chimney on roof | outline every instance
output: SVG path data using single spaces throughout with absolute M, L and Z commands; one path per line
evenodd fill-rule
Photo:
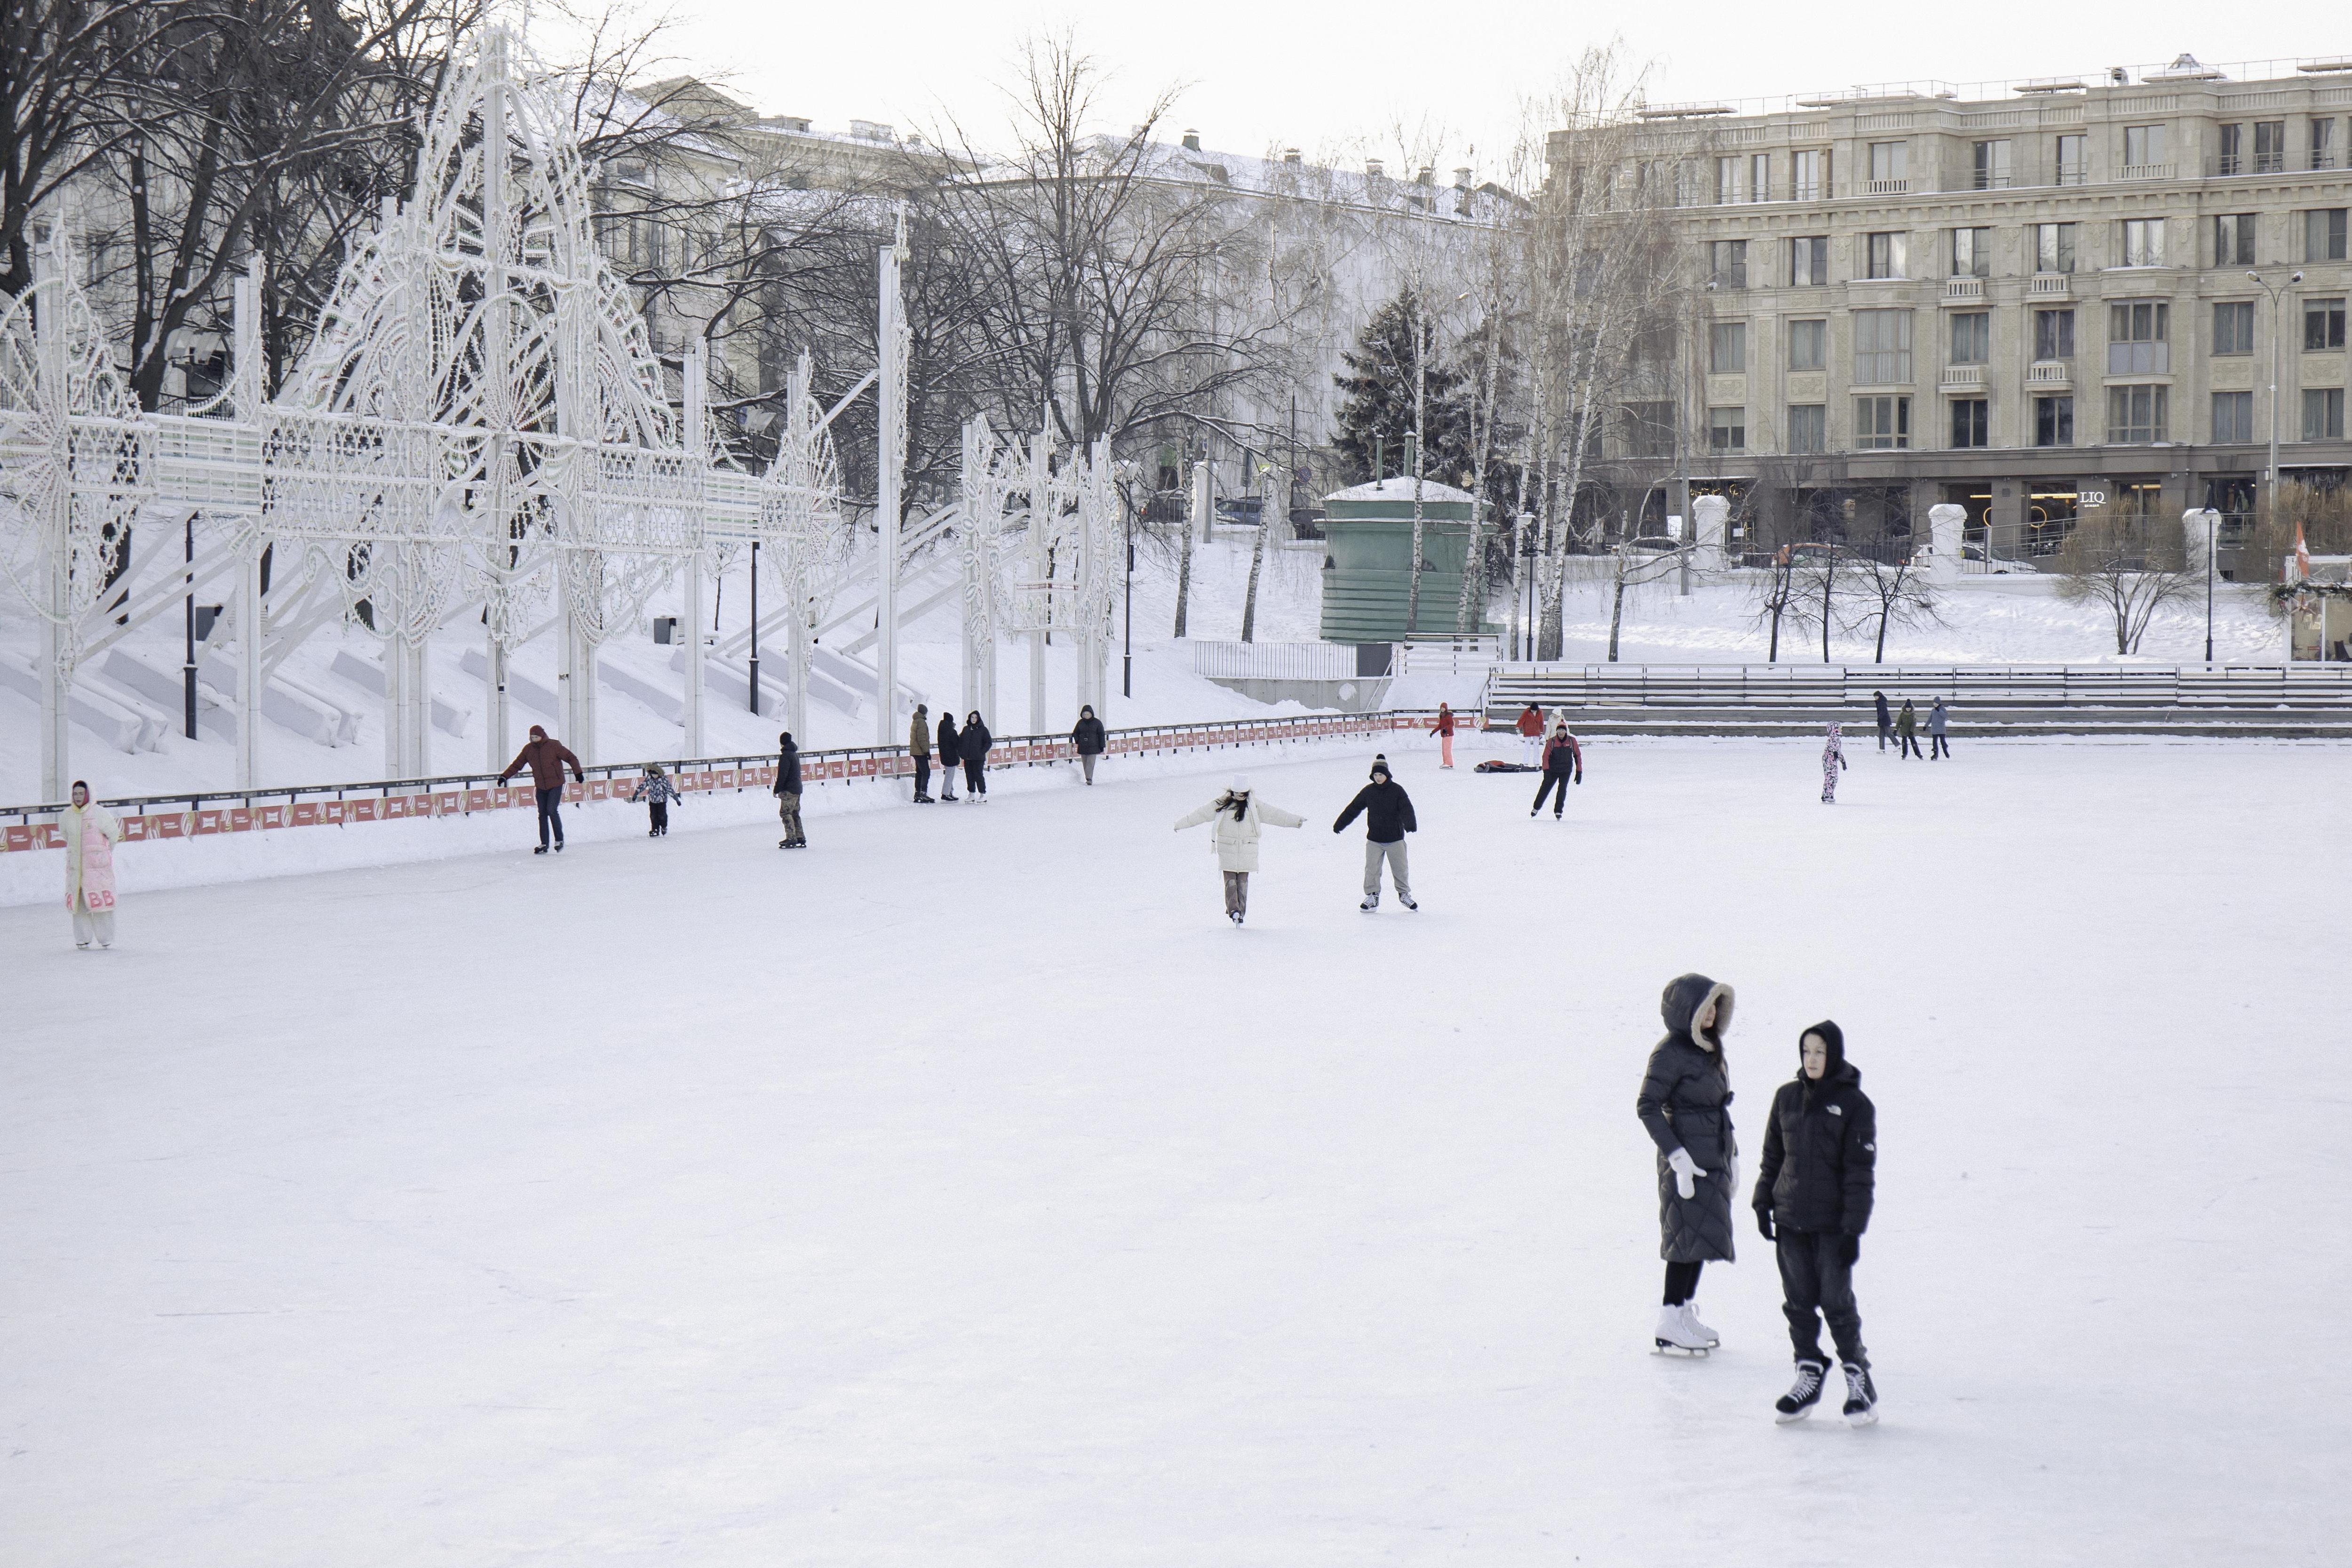
M 1453 171 L 1454 186 L 1461 190 L 1469 190 L 1472 185 L 1473 168 L 1469 166 L 1458 166 Z
M 1384 168 L 1383 160 L 1377 158 L 1367 158 L 1365 167 L 1368 179 L 1378 180 L 1384 177 Z
M 1434 182 L 1434 169 L 1433 164 L 1424 163 L 1418 170 L 1415 178 L 1417 183 L 1425 186 L 1433 186 Z
M 1186 151 L 1198 152 L 1202 150 L 1198 131 L 1189 128 L 1183 131 L 1181 137 L 1181 145 Z
M 1295 166 L 1301 164 L 1301 150 L 1294 145 L 1282 149 L 1281 161 L 1284 164 Z
M 894 128 L 891 124 L 856 119 L 852 119 L 849 123 L 850 135 L 856 139 L 878 141 L 888 141 L 894 140 Z

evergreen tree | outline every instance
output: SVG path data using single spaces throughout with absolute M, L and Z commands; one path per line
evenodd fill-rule
M 1467 375 L 1442 353 L 1434 311 L 1425 298 L 1419 312 L 1410 288 L 1379 308 L 1353 348 L 1342 355 L 1347 371 L 1334 378 L 1342 393 L 1334 443 L 1351 482 L 1410 475 L 1409 445 L 1415 428 L 1415 319 L 1418 314 L 1423 405 L 1422 421 L 1429 446 L 1423 476 L 1432 482 L 1467 489 L 1475 469 Z

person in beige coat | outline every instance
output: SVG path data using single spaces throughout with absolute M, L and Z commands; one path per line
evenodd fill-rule
M 114 938 L 116 894 L 112 852 L 125 832 L 118 817 L 93 800 L 87 782 L 77 780 L 71 789 L 71 803 L 59 818 L 66 850 L 66 900 L 70 913 L 77 948 L 87 948 L 94 938 L 101 948 L 110 948 Z
M 1244 923 L 1248 877 L 1258 865 L 1258 842 L 1263 823 L 1298 829 L 1305 819 L 1254 798 L 1246 777 L 1236 775 L 1220 797 L 1177 821 L 1175 831 L 1213 822 L 1212 847 L 1218 859 L 1224 887 L 1226 915 L 1237 927 Z

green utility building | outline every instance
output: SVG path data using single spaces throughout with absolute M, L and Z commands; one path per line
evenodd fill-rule
M 1326 642 L 1360 644 L 1406 642 L 1412 560 L 1414 482 L 1411 477 L 1392 477 L 1339 491 L 1325 498 L 1327 550 L 1322 577 L 1320 637 Z M 1423 523 L 1421 610 L 1412 640 L 1450 640 L 1454 635 L 1473 528 L 1474 498 L 1468 492 L 1423 479 L 1420 484 Z M 1479 605 L 1469 632 L 1489 631 Z

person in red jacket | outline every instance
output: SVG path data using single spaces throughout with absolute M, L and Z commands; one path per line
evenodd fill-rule
M 1449 769 L 1454 767 L 1452 743 L 1455 730 L 1456 721 L 1447 704 L 1441 702 L 1437 715 L 1431 727 L 1431 732 L 1438 737 L 1441 744 L 1442 768 Z
M 564 835 L 559 810 L 562 793 L 564 770 L 568 766 L 575 780 L 585 782 L 579 759 L 561 743 L 550 737 L 541 726 L 533 725 L 529 731 L 530 738 L 498 779 L 502 787 L 509 777 L 528 767 L 532 776 L 536 793 L 540 842 L 534 853 L 549 853 L 551 829 L 553 849 L 559 852 L 563 848 Z
M 1543 727 L 1543 716 L 1538 706 L 1531 702 L 1517 718 L 1515 727 L 1521 737 L 1526 763 L 1531 766 L 1539 764 L 1541 759 Z
M 1540 813 L 1547 793 L 1557 790 L 1554 801 L 1555 819 L 1559 820 L 1563 813 L 1567 789 L 1572 775 L 1574 783 L 1581 783 L 1581 763 L 1580 747 L 1563 722 L 1556 727 L 1545 749 L 1543 777 L 1530 814 L 1531 819 Z

